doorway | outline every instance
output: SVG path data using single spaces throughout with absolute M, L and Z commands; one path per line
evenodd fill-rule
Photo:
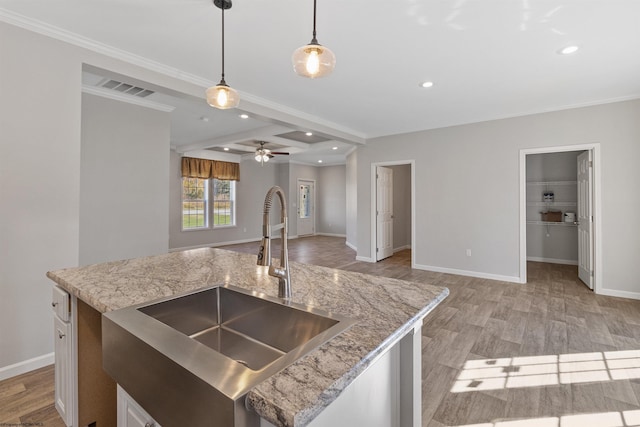
M 310 180 L 298 179 L 297 182 L 298 213 L 297 218 L 297 236 L 306 236 L 315 234 L 315 180 Z
M 520 150 L 520 283 L 527 283 L 527 260 L 574 265 L 578 266 L 579 277 L 587 286 L 595 291 L 602 289 L 601 254 L 600 200 L 599 153 L 599 144 L 582 145 Z
M 368 261 L 375 262 L 392 256 L 396 252 L 407 249 L 411 251 L 411 267 L 415 266 L 414 244 L 415 240 L 415 163 L 412 159 L 405 161 L 372 163 L 371 176 L 371 255 Z

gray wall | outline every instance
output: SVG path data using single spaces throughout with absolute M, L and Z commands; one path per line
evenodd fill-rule
M 0 376 L 3 368 L 43 356 L 47 359 L 53 350 L 51 307 L 51 281 L 45 277 L 46 271 L 79 265 L 80 225 L 81 94 L 81 73 L 83 64 L 88 64 L 195 96 L 202 96 L 202 87 L 166 76 L 4 23 L 0 22 L 0 130 L 0 190 L 3 202 L 0 206 L 0 322 Z M 167 164 L 158 164 L 158 168 L 165 168 Z
M 357 161 L 358 156 L 356 150 L 347 156 L 346 170 L 345 177 L 346 181 L 345 185 L 346 191 L 346 222 L 346 244 L 355 249 L 357 248 L 357 234 L 358 230 L 357 223 L 357 203 L 358 199 L 357 184 L 357 178 L 358 174 Z
M 240 180 L 236 185 L 236 226 L 204 230 L 194 230 L 182 231 L 181 202 L 181 155 L 171 150 L 170 185 L 170 211 L 169 215 L 170 229 L 169 247 L 173 249 L 204 246 L 260 239 L 262 231 L 262 214 L 265 195 L 270 188 L 275 185 L 281 185 L 280 179 L 286 175 L 287 165 L 271 163 L 266 163 L 262 166 L 251 158 L 240 162 Z M 276 223 L 279 218 L 280 212 L 278 203 L 275 203 L 271 216 L 272 223 Z
M 527 223 L 527 258 L 536 261 L 553 262 L 569 264 L 577 264 L 578 258 L 578 240 L 577 227 L 571 226 L 549 226 Z M 577 181 L 577 157 L 580 152 L 569 152 L 534 154 L 526 155 L 526 182 Z M 575 202 L 577 198 L 577 185 L 572 185 L 552 186 L 557 201 L 570 201 Z M 545 186 L 527 186 L 527 201 L 538 202 L 542 200 L 542 193 L 546 190 Z M 541 221 L 540 212 L 546 210 L 546 206 L 535 205 L 527 207 L 527 220 Z M 576 212 L 577 206 L 556 206 L 550 205 L 550 209 L 565 211 Z
M 588 107 L 379 138 L 358 149 L 358 187 L 357 238 L 358 256 L 370 258 L 371 200 L 370 166 L 372 162 L 416 159 L 416 239 L 414 243 L 416 264 L 424 268 L 436 267 L 515 279 L 519 277 L 519 157 L 521 149 L 573 145 L 597 142 L 601 144 L 602 213 L 603 277 L 602 292 L 640 297 L 640 286 L 637 279 L 640 275 L 640 224 L 632 221 L 620 221 L 620 212 L 636 212 L 640 210 L 640 192 L 634 190 L 640 179 L 640 168 L 636 167 L 640 154 L 640 100 L 635 100 Z M 465 249 L 472 249 L 472 257 L 465 256 Z
M 53 352 L 51 305 L 51 281 L 44 276 L 48 270 L 78 265 L 79 222 L 80 148 L 80 94 L 81 68 L 79 62 L 73 63 L 60 59 L 69 55 L 69 49 L 65 45 L 16 28 L 0 22 L 0 152 L 0 274 L 0 368 Z
M 386 166 L 393 170 L 393 212 L 394 216 L 393 233 L 393 246 L 394 250 L 409 247 L 411 246 L 411 165 L 402 165 Z
M 233 242 L 257 241 L 261 237 L 262 229 L 262 217 L 264 198 L 269 188 L 274 185 L 282 187 L 288 201 L 289 235 L 293 237 L 297 236 L 297 178 L 316 180 L 316 233 L 322 233 L 345 235 L 345 165 L 321 167 L 291 163 L 266 163 L 262 167 L 251 158 L 240 162 L 240 172 L 241 178 L 236 187 L 237 207 L 236 226 L 214 229 L 181 231 L 181 155 L 171 150 L 170 171 L 169 248 L 174 249 L 221 245 Z M 276 202 L 270 219 L 273 224 L 279 222 L 280 208 Z M 335 191 L 329 192 L 323 189 L 335 186 Z
M 168 249 L 168 227 L 169 146 L 170 126 L 168 113 L 83 93 L 82 100 L 81 167 L 80 196 L 80 265 L 165 253 Z
M 289 232 L 291 236 L 297 236 L 297 212 L 298 206 L 297 195 L 297 180 L 300 179 L 312 180 L 316 182 L 315 190 L 316 194 L 316 207 L 315 211 L 316 231 L 318 226 L 318 210 L 317 208 L 320 201 L 318 199 L 318 189 L 321 185 L 318 181 L 318 167 L 290 162 L 289 165 L 289 189 L 290 191 L 288 200 L 290 208 L 289 220 Z
M 336 165 L 334 166 L 326 166 L 318 168 L 317 199 L 317 223 L 316 233 L 344 236 L 346 232 L 346 169 L 345 165 Z

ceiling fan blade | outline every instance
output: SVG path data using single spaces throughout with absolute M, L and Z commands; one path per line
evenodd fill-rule
M 271 154 L 278 155 L 289 155 L 289 153 L 287 152 L 271 152 Z

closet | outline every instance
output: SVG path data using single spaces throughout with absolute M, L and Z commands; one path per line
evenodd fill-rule
M 577 215 L 578 190 L 577 177 L 577 158 L 583 151 L 563 152 L 526 155 L 526 202 L 527 260 L 561 264 L 578 265 L 578 238 Z

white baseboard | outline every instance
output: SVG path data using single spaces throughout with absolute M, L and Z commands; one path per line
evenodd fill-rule
M 609 289 L 599 289 L 597 292 L 598 295 L 602 295 L 609 296 L 632 299 L 640 300 L 640 292 L 634 292 L 624 291 Z
M 403 250 L 410 249 L 411 249 L 411 245 L 406 245 L 396 248 L 394 248 L 393 251 L 395 253 Z
M 539 262 L 556 264 L 569 265 L 578 265 L 578 261 L 576 260 L 572 260 L 556 259 L 552 258 L 532 257 L 527 257 L 527 261 Z
M 472 277 L 502 281 L 522 284 L 520 277 L 514 276 L 506 276 L 487 273 L 473 271 L 469 271 L 449 268 L 438 267 L 426 265 L 415 264 L 413 268 L 422 270 L 445 273 L 464 276 Z
M 349 242 L 347 241 L 345 242 L 346 246 L 347 246 L 353 250 L 357 252 L 357 247 Z
M 334 237 L 346 238 L 346 235 L 344 234 L 325 233 L 324 233 L 316 233 L 315 235 L 319 236 L 323 236 Z
M 373 258 L 369 257 L 360 256 L 356 256 L 356 260 L 359 261 L 368 262 L 372 263 L 376 262 Z
M 254 242 L 258 242 L 262 239 L 258 238 L 249 238 L 251 239 L 246 239 L 234 241 L 224 242 L 211 243 L 193 246 L 186 247 L 172 248 L 169 249 L 169 252 L 177 252 L 187 250 L 203 248 L 207 248 L 223 246 L 237 244 L 249 243 Z
M 186 247 L 170 248 L 168 252 L 176 252 L 194 249 L 207 248 L 211 248 L 224 246 L 231 245 L 248 243 L 257 242 L 261 242 L 261 237 L 257 238 L 252 238 L 234 241 L 218 242 Z M 293 236 L 288 236 L 288 240 L 293 240 L 299 237 L 295 235 Z M 279 234 L 278 234 L 271 239 L 276 240 L 280 238 Z
M 0 368 L 0 381 L 46 366 L 50 365 L 54 363 L 54 353 L 50 353 L 44 355 L 20 362 L 4 367 Z

